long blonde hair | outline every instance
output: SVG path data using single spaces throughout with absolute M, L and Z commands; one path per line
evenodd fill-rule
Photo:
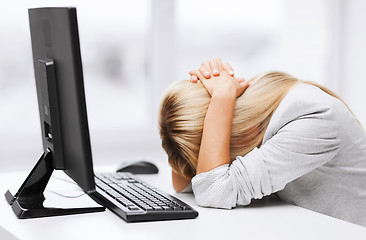
M 176 172 L 189 179 L 195 176 L 198 156 L 202 135 L 204 119 L 210 102 L 210 96 L 201 83 L 192 83 L 188 80 L 183 80 L 174 83 L 168 88 L 163 96 L 160 107 L 159 124 L 160 135 L 162 140 L 162 145 L 168 156 L 169 163 Z M 260 146 L 269 123 L 270 119 L 282 100 L 292 87 L 300 83 L 308 83 L 319 87 L 324 91 L 333 96 L 338 97 L 333 93 L 327 89 L 311 82 L 302 81 L 285 73 L 279 72 L 267 72 L 256 76 L 251 79 L 252 84 L 241 96 L 237 98 L 233 117 L 230 144 L 230 160 L 232 161 L 238 156 L 244 156 L 254 148 Z

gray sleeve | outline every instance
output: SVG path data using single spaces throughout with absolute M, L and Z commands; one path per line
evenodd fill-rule
M 249 153 L 243 157 L 239 156 L 231 165 L 226 164 L 212 170 L 212 171 L 196 175 L 192 180 L 192 185 L 196 200 L 199 205 L 209 207 L 225 208 L 229 209 L 238 205 L 246 205 L 250 203 L 252 198 L 259 199 L 265 196 L 283 189 L 286 184 L 324 164 L 333 158 L 338 152 L 340 148 L 339 126 L 332 116 L 330 109 L 299 117 L 285 125 L 271 138 L 264 143 L 260 148 L 255 148 Z

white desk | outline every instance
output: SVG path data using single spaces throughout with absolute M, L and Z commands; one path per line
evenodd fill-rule
M 274 201 L 256 202 L 248 207 L 237 208 L 233 210 L 226 210 L 203 208 L 197 206 L 192 194 L 176 194 L 171 186 L 170 169 L 164 166 L 159 166 L 161 172 L 157 175 L 141 176 L 142 179 L 171 194 L 176 196 L 186 202 L 199 211 L 198 219 L 172 221 L 137 223 L 127 223 L 108 210 L 104 212 L 87 214 L 20 220 L 16 218 L 11 208 L 7 203 L 3 195 L 9 187 L 14 193 L 28 174 L 27 172 L 1 173 L 0 178 L 0 226 L 20 239 L 153 239 L 237 239 L 346 239 L 366 239 L 366 228 L 320 214 L 298 207 Z M 77 189 L 74 185 L 52 177 L 49 187 L 53 190 L 65 194 L 69 194 L 61 191 L 68 188 Z M 64 177 L 63 172 L 57 171 L 59 176 Z M 75 199 L 74 203 L 85 200 Z

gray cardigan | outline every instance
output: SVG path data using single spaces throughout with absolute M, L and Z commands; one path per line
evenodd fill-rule
M 364 131 L 344 104 L 313 85 L 301 84 L 291 90 L 281 102 L 273 116 L 265 133 L 261 148 L 254 149 L 245 156 L 238 156 L 230 165 L 226 164 L 216 168 L 209 172 L 198 174 L 192 180 L 192 186 L 196 201 L 201 206 L 231 209 L 238 205 L 248 205 L 252 199 L 259 199 L 274 192 L 284 201 L 331 216 L 362 225 L 366 226 L 366 135 Z

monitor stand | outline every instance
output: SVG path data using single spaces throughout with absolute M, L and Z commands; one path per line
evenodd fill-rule
M 5 194 L 7 201 L 11 205 L 14 212 L 19 219 L 33 218 L 42 217 L 66 215 L 75 214 L 97 212 L 104 211 L 105 207 L 100 206 L 100 207 L 72 208 L 49 208 L 42 206 L 45 198 L 43 193 L 52 174 L 54 169 L 52 166 L 52 153 L 48 151 L 43 154 L 34 167 L 16 194 L 12 195 L 9 190 Z
M 64 215 L 104 211 L 105 207 L 100 206 L 96 207 L 78 208 L 48 208 L 43 206 L 45 199 L 44 192 L 52 174 L 54 169 L 62 169 L 54 166 L 53 152 L 48 146 L 44 153 L 40 158 L 28 176 L 15 195 L 12 195 L 9 190 L 4 194 L 7 200 L 17 217 L 21 219 Z M 46 89 L 52 93 L 48 95 L 48 100 L 52 107 L 55 119 L 59 118 L 59 113 L 56 99 L 57 97 L 57 91 L 55 90 L 56 84 L 54 68 L 54 63 L 52 59 L 42 59 L 37 62 L 40 70 L 40 76 L 44 82 L 48 89 Z M 56 132 L 60 132 L 59 121 L 52 121 L 52 126 Z M 45 132 L 46 142 L 52 140 L 52 136 Z M 58 135 L 58 139 L 53 139 L 55 141 L 61 142 Z M 58 147 L 61 149 L 59 142 Z

